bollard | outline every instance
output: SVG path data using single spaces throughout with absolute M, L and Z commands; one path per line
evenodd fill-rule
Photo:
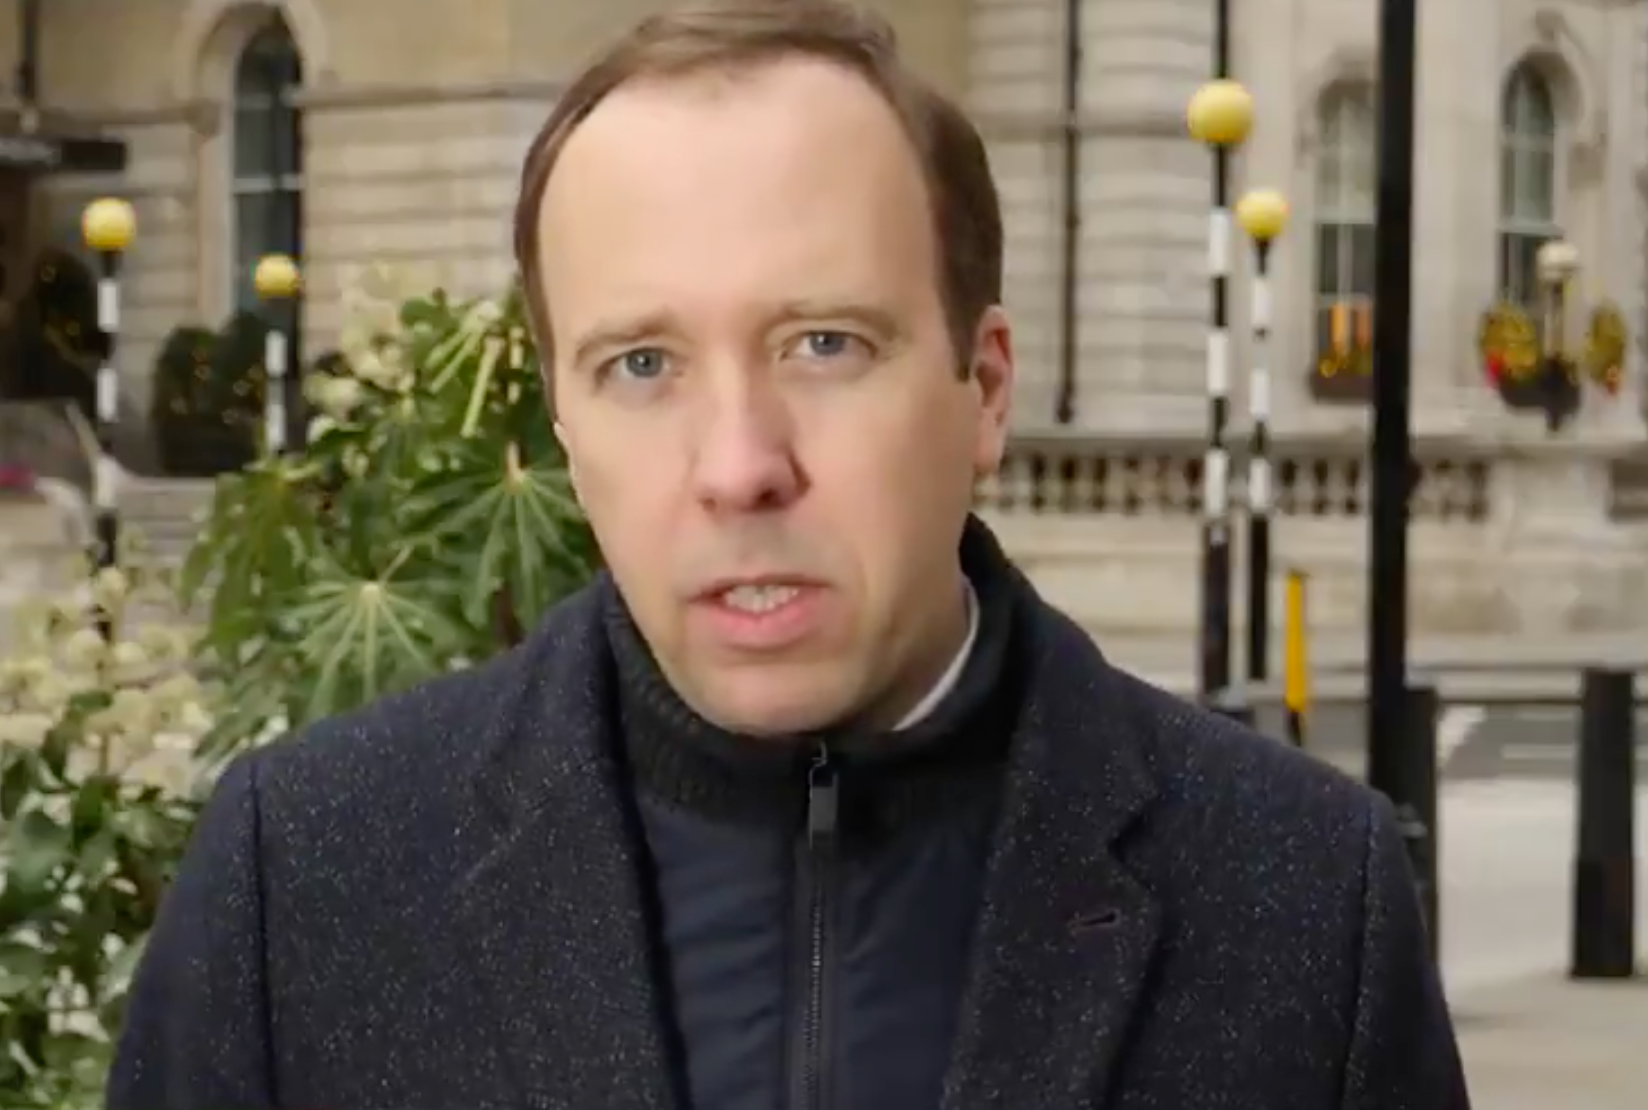
M 1285 727 L 1287 739 L 1296 747 L 1304 747 L 1306 740 L 1306 726 L 1310 694 L 1306 615 L 1306 576 L 1302 570 L 1289 569 L 1286 576 L 1285 590 L 1284 637 L 1284 691 Z
M 1570 976 L 1575 979 L 1627 979 L 1635 974 L 1635 861 L 1634 857 L 1635 741 L 1635 702 L 1633 674 L 1624 670 L 1589 668 L 1583 674 L 1577 762 L 1578 824 L 1572 879 L 1573 916 Z
M 1439 948 L 1439 898 L 1437 876 L 1439 845 L 1437 814 L 1437 728 L 1441 701 L 1434 683 L 1407 681 L 1400 717 L 1403 732 L 1394 743 L 1370 743 L 1370 755 L 1383 758 L 1382 765 L 1369 767 L 1368 781 L 1385 792 L 1395 811 L 1419 895 L 1427 927 L 1429 950 L 1434 960 Z

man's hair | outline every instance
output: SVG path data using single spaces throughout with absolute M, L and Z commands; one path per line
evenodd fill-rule
M 983 310 L 1002 301 L 1003 235 L 999 201 L 981 135 L 960 108 L 902 62 L 891 27 L 883 19 L 844 0 L 693 0 L 641 21 L 574 78 L 536 136 L 525 159 L 514 223 L 514 249 L 524 282 L 527 308 L 547 369 L 552 338 L 545 313 L 543 279 L 539 263 L 539 212 L 549 177 L 570 135 L 610 93 L 629 83 L 741 69 L 789 57 L 815 58 L 838 64 L 865 79 L 889 104 L 918 153 L 931 205 L 943 302 L 948 328 L 964 373 L 971 356 L 972 333 Z

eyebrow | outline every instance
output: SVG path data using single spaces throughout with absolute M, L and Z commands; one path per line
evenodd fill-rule
M 770 313 L 769 325 L 824 320 L 851 320 L 871 328 L 888 337 L 901 336 L 904 330 L 894 314 L 884 309 L 850 300 L 800 300 L 781 301 Z M 614 321 L 596 326 L 580 337 L 573 349 L 573 366 L 582 366 L 594 355 L 602 351 L 630 346 L 679 329 L 672 314 L 658 310 L 632 319 Z
M 784 323 L 836 319 L 851 320 L 867 326 L 887 336 L 898 336 L 904 330 L 893 313 L 881 308 L 855 301 L 809 300 L 794 300 L 781 303 L 773 313 L 775 322 Z
M 602 350 L 629 346 L 674 329 L 671 315 L 663 312 L 655 312 L 631 319 L 615 321 L 597 326 L 580 337 L 573 350 L 573 366 L 584 365 L 592 355 Z

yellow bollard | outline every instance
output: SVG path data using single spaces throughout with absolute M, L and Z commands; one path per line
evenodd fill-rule
M 1287 737 L 1297 747 L 1304 748 L 1306 740 L 1306 729 L 1310 695 L 1306 611 L 1306 574 L 1299 569 L 1288 569 L 1285 582 L 1284 648 L 1284 680 L 1283 699 L 1285 708 Z

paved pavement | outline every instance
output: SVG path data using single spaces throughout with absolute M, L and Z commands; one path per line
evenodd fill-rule
M 1438 731 L 1439 767 L 1445 781 L 1462 782 L 1502 779 L 1574 781 L 1574 758 L 1579 722 L 1576 708 L 1452 705 L 1443 712 Z M 1360 776 L 1365 760 L 1364 711 L 1360 705 L 1339 704 L 1316 707 L 1308 721 L 1307 746 L 1321 757 Z M 1648 712 L 1642 713 L 1637 721 L 1637 748 L 1641 781 L 1648 784 Z M 1279 712 L 1261 713 L 1260 725 L 1273 735 L 1283 735 Z
M 1475 1105 L 1481 1110 L 1643 1110 L 1648 1097 L 1648 977 L 1617 984 L 1574 984 L 1564 978 L 1569 942 L 1569 873 L 1574 826 L 1573 791 L 1554 779 L 1503 778 L 1446 784 L 1441 798 L 1441 960 Z M 1648 881 L 1638 882 L 1640 928 L 1648 931 Z M 1638 822 L 1638 860 L 1648 859 L 1648 823 Z M 1639 811 L 1648 815 L 1648 789 L 1639 790 Z

